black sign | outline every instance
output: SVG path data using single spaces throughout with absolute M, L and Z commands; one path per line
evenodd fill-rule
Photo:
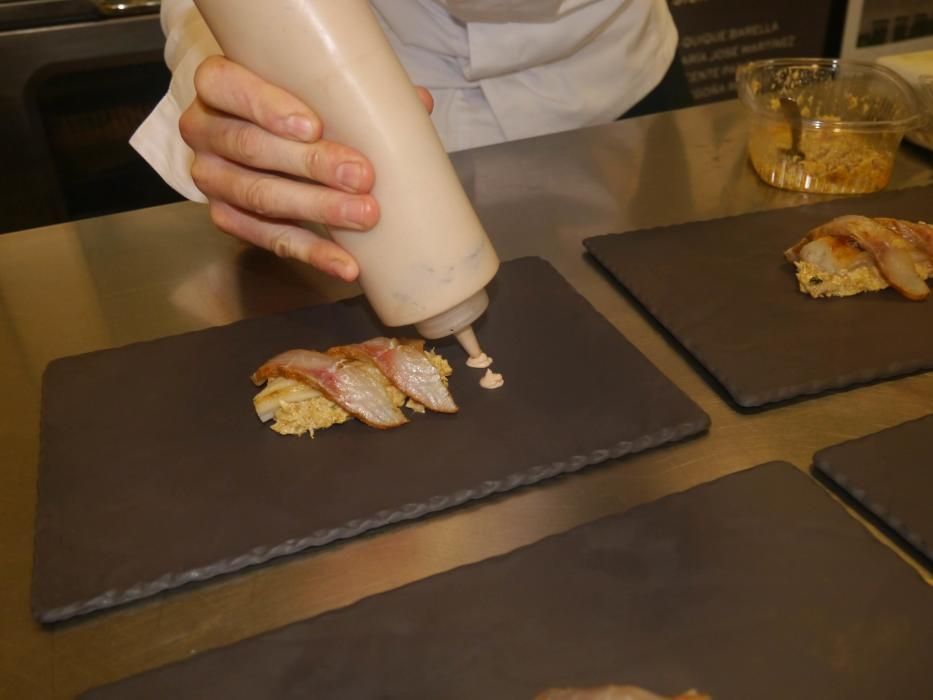
M 834 0 L 783 0 L 778 3 L 759 3 L 746 0 L 667 0 L 680 34 L 679 57 L 685 72 L 692 100 L 698 104 L 734 97 L 736 68 L 743 63 L 757 59 L 796 56 L 818 57 L 824 54 L 830 32 L 838 29 L 830 26 Z

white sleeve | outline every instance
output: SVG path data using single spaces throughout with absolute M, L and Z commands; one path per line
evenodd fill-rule
M 130 138 L 130 144 L 171 187 L 190 200 L 204 202 L 206 198 L 195 185 L 189 173 L 194 154 L 181 138 L 178 124 L 181 113 L 191 104 L 195 97 L 194 76 L 196 69 L 205 58 L 222 52 L 206 24 L 191 0 L 163 0 L 161 4 L 161 18 L 163 30 L 166 36 L 165 63 L 173 73 L 168 92 Z

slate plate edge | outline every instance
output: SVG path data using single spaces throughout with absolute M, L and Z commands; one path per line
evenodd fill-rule
M 901 537 L 931 562 L 933 562 L 933 543 L 928 543 L 916 532 L 911 529 L 884 504 L 867 497 L 867 491 L 851 481 L 843 472 L 832 467 L 829 461 L 829 455 L 841 446 L 863 442 L 883 433 L 895 430 L 904 425 L 927 419 L 928 415 L 861 437 L 846 441 L 820 450 L 814 455 L 813 462 L 814 469 L 826 476 L 834 486 L 842 491 L 861 507 Z
M 615 459 L 634 454 L 668 443 L 676 442 L 707 430 L 710 424 L 710 418 L 701 410 L 702 417 L 605 448 L 545 465 L 537 465 L 499 480 L 488 480 L 476 486 L 459 490 L 451 494 L 434 496 L 423 502 L 406 504 L 394 510 L 383 510 L 366 518 L 352 520 L 336 528 L 319 530 L 305 537 L 289 539 L 277 545 L 256 547 L 248 553 L 224 559 L 183 572 L 165 574 L 154 580 L 136 584 L 126 589 L 109 591 L 90 599 L 51 609 L 36 615 L 41 623 L 61 622 L 73 617 L 143 599 L 189 583 L 203 581 L 336 541 L 350 538 L 395 523 L 413 520 L 498 493 L 503 493 L 598 464 L 611 458 Z
M 588 240 L 645 231 L 653 231 L 680 227 L 693 224 L 732 220 L 750 216 L 812 208 L 821 208 L 830 207 L 838 201 L 861 201 L 886 198 L 901 193 L 924 189 L 928 189 L 933 193 L 933 183 L 924 183 L 895 189 L 885 189 L 874 192 L 855 195 L 838 195 L 819 201 L 768 208 L 767 207 L 719 216 L 714 215 L 700 218 L 655 225 L 591 236 L 583 240 L 584 246 Z
M 845 374 L 824 380 L 815 380 L 759 393 L 746 393 L 724 379 L 725 374 L 719 365 L 700 356 L 701 349 L 671 328 L 664 314 L 646 300 L 639 286 L 623 282 L 619 273 L 600 253 L 599 241 L 612 239 L 637 231 L 608 233 L 584 239 L 583 244 L 604 269 L 608 271 L 617 282 L 628 290 L 648 312 L 693 358 L 710 372 L 738 405 L 744 408 L 754 408 L 803 396 L 811 396 L 834 390 L 844 389 L 933 369 L 933 363 L 926 361 L 897 361 L 876 369 Z M 666 229 L 697 222 L 684 223 L 638 230 L 644 232 L 662 228 Z M 722 220 L 764 213 L 770 210 L 752 212 L 722 218 Z M 800 207 L 819 206 L 813 204 Z

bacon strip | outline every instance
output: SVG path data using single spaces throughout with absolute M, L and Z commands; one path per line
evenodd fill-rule
M 806 237 L 785 252 L 785 257 L 792 262 L 800 259 L 800 251 L 808 242 L 824 237 L 850 238 L 856 241 L 860 247 L 871 255 L 881 273 L 890 285 L 909 300 L 924 300 L 929 294 L 929 288 L 917 272 L 909 251 L 894 244 L 900 233 L 896 228 L 867 217 L 850 215 L 836 218 L 810 231 Z M 922 232 L 916 234 L 917 238 L 926 235 Z
M 901 219 L 885 218 L 876 218 L 875 221 L 887 227 L 906 240 L 910 242 L 921 251 L 925 251 L 926 256 L 933 260 L 933 226 L 924 222 L 913 222 Z
M 358 344 L 334 347 L 327 352 L 333 356 L 371 362 L 403 393 L 433 411 L 445 413 L 454 413 L 459 410 L 448 389 L 439 370 L 427 357 L 423 348 L 424 342 L 419 340 L 401 341 L 394 338 L 377 337 Z
M 283 377 L 303 382 L 317 389 L 329 399 L 358 419 L 375 428 L 387 428 L 396 427 L 407 422 L 407 418 L 393 402 L 386 389 L 388 384 L 380 374 L 373 371 L 364 363 L 339 359 L 327 354 L 309 350 L 297 349 L 284 352 L 268 360 L 250 377 L 257 386 L 270 378 Z

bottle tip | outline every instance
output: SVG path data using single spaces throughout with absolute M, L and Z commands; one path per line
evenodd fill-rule
M 455 337 L 467 353 L 469 357 L 477 357 L 482 354 L 482 350 L 471 325 L 466 327 L 455 333 Z

